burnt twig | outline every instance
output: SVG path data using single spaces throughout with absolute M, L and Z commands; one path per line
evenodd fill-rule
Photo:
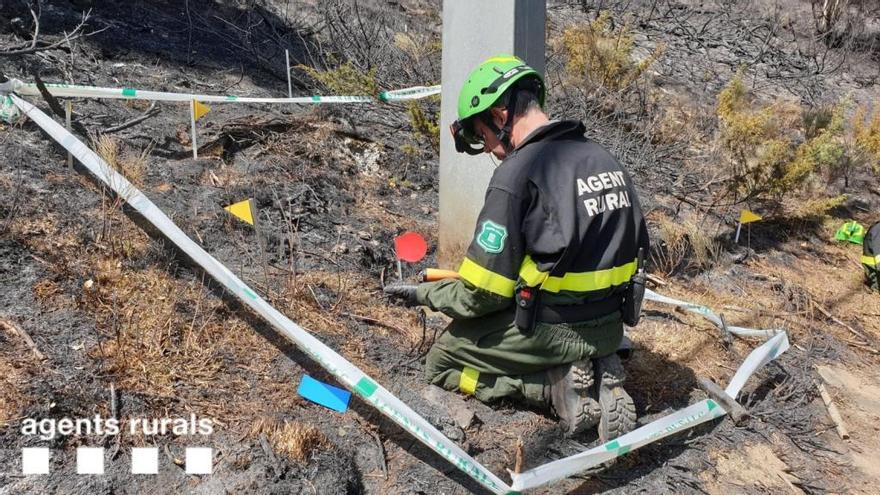
M 108 134 L 120 131 L 134 126 L 150 118 L 159 114 L 161 110 L 156 108 L 156 101 L 153 101 L 150 106 L 142 115 L 118 125 L 105 129 L 100 133 L 104 134 Z
M 69 46 L 70 42 L 80 38 L 94 35 L 106 30 L 110 26 L 106 26 L 96 31 L 85 33 L 84 30 L 85 25 L 90 17 L 91 10 L 83 13 L 80 22 L 70 33 L 66 33 L 63 38 L 53 43 L 41 42 L 38 40 L 39 32 L 39 20 L 37 15 L 31 10 L 35 23 L 33 38 L 29 46 L 18 49 L 0 51 L 0 56 L 14 56 L 30 54 L 50 50 L 67 50 Z
M 40 351 L 30 336 L 22 329 L 11 321 L 4 319 L 0 319 L 0 328 L 3 328 L 10 332 L 18 335 L 28 346 L 32 351 L 39 361 L 45 360 L 46 356 Z

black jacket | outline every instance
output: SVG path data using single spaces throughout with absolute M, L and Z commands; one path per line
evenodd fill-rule
M 503 309 L 511 304 L 517 286 L 541 287 L 544 304 L 569 305 L 602 300 L 621 290 L 635 272 L 638 249 L 643 246 L 646 257 L 649 241 L 637 194 L 628 174 L 603 147 L 584 137 L 585 126 L 575 121 L 550 122 L 534 131 L 497 168 L 489 184 L 471 245 L 459 270 L 461 281 L 445 281 L 420 287 L 419 300 L 454 317 L 473 317 Z

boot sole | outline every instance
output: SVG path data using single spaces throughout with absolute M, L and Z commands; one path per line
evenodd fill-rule
M 612 388 L 600 387 L 599 394 L 599 405 L 601 409 L 601 419 L 599 420 L 598 433 L 600 441 L 604 443 L 632 431 L 636 426 L 636 413 L 633 400 L 623 388 L 618 386 Z
M 584 397 L 584 405 L 583 409 L 577 412 L 575 422 L 575 429 L 567 434 L 569 436 L 577 435 L 595 426 L 599 423 L 601 416 L 601 408 L 593 393 L 595 389 L 595 379 L 591 360 L 584 361 L 573 363 L 572 368 L 572 389 Z

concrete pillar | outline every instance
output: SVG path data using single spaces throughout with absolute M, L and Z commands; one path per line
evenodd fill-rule
M 457 104 L 458 94 L 469 72 L 485 59 L 500 53 L 515 54 L 543 75 L 545 51 L 545 0 L 443 0 L 443 9 L 441 130 L 440 153 L 439 242 L 438 258 L 442 267 L 457 268 L 473 236 L 477 217 L 482 206 L 487 185 L 496 165 L 488 154 L 474 156 L 456 153 L 453 140 L 448 129 L 457 116 Z

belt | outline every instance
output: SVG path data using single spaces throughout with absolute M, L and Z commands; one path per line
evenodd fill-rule
M 605 316 L 620 310 L 623 302 L 623 295 L 613 295 L 608 298 L 602 300 L 575 305 L 559 305 L 555 306 L 547 305 L 540 305 L 538 312 L 537 320 L 541 322 L 552 323 L 572 323 L 585 321 Z

